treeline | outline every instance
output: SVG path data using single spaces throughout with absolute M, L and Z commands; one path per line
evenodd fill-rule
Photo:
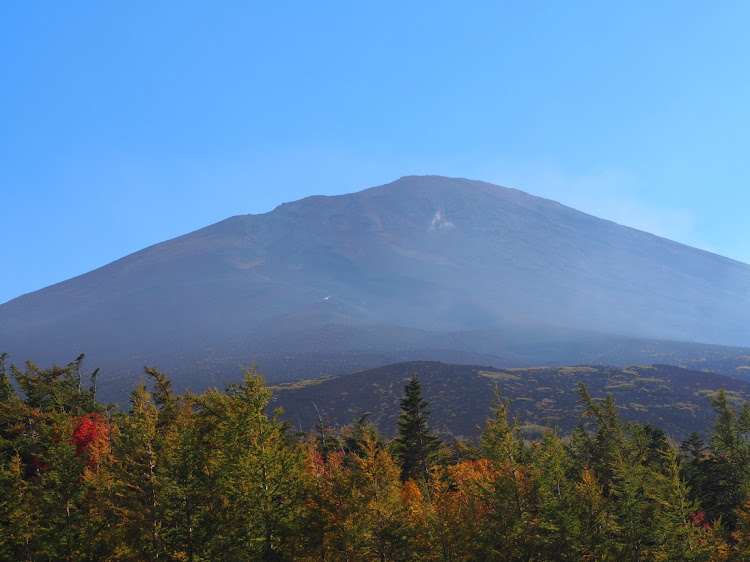
M 397 438 L 386 441 L 364 417 L 337 432 L 321 421 L 311 433 L 295 433 L 279 412 L 267 414 L 270 391 L 254 369 L 246 370 L 242 382 L 223 391 L 176 395 L 166 375 L 148 368 L 149 381 L 133 391 L 127 411 L 97 403 L 94 388 L 81 373 L 81 357 L 69 366 L 42 370 L 28 362 L 23 370 L 4 363 L 0 365 L 0 560 L 347 560 L 476 560 L 750 560 L 750 407 L 736 410 L 722 391 L 710 399 L 717 416 L 706 445 L 696 434 L 676 447 L 659 428 L 622 422 L 612 399 L 594 400 L 581 384 L 582 424 L 564 440 L 550 430 L 539 442 L 524 442 L 507 414 L 508 405 L 499 399 L 477 442 L 444 444 L 429 430 L 427 405 L 415 376 L 406 386 Z

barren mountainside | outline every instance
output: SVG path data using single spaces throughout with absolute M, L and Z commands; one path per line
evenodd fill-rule
M 102 367 L 102 386 L 115 392 L 129 388 L 144 364 L 155 364 L 169 371 L 177 382 L 199 389 L 235 378 L 238 364 L 256 361 L 271 381 L 338 373 L 406 359 L 435 359 L 507 366 L 572 361 L 584 355 L 600 356 L 625 337 L 750 347 L 750 266 L 591 216 L 519 191 L 477 181 L 428 176 L 403 178 L 390 184 L 342 196 L 316 196 L 285 204 L 266 214 L 238 216 L 135 253 L 94 271 L 0 305 L 0 349 L 9 352 L 14 362 L 66 363 L 85 351 L 90 366 Z

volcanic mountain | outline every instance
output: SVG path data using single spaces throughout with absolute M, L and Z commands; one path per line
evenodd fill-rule
M 67 363 L 84 351 L 91 366 L 102 367 L 102 383 L 113 392 L 131 388 L 143 364 L 156 364 L 175 378 L 178 385 L 196 390 L 238 377 L 237 364 L 255 362 L 271 381 L 347 371 L 408 359 L 425 359 L 502 366 L 609 360 L 607 353 L 643 353 L 649 339 L 750 347 L 750 266 L 604 220 L 523 192 L 478 181 L 430 176 L 406 177 L 392 183 L 341 196 L 315 196 L 282 205 L 267 214 L 236 216 L 205 228 L 150 247 L 81 276 L 20 297 L 0 306 L 0 351 L 7 351 L 14 362 Z M 657 353 L 673 354 L 672 343 L 661 341 Z M 729 355 L 749 355 L 748 350 L 729 350 Z

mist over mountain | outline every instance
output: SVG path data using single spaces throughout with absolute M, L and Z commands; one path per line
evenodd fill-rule
M 342 196 L 315 196 L 282 205 L 267 214 L 238 216 L 145 249 L 83 275 L 20 297 L 0 306 L 0 351 L 7 351 L 14 362 L 67 363 L 85 351 L 88 365 L 102 367 L 104 388 L 128 389 L 144 364 L 155 364 L 194 389 L 219 384 L 238 376 L 237 364 L 255 361 L 271 381 L 353 370 L 412 358 L 510 366 L 581 360 L 582 354 L 601 358 L 622 342 L 665 340 L 750 347 L 750 266 L 598 218 L 526 193 L 478 181 L 430 176 L 403 178 L 393 183 Z

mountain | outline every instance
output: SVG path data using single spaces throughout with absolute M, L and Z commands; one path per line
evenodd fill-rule
M 201 387 L 219 385 L 237 376 L 237 364 L 255 361 L 270 380 L 292 379 L 364 368 L 412 358 L 506 366 L 605 359 L 612 350 L 634 348 L 639 352 L 658 339 L 666 355 L 674 354 L 671 341 L 701 342 L 725 346 L 750 346 L 750 266 L 607 221 L 526 193 L 478 181 L 428 176 L 403 178 L 393 183 L 342 196 L 315 196 L 282 205 L 267 214 L 236 216 L 189 234 L 144 249 L 84 275 L 20 297 L 0 306 L 0 347 L 15 361 L 31 359 L 38 363 L 66 363 L 85 351 L 90 365 L 103 368 L 102 388 L 114 394 L 130 389 L 144 364 L 156 364 L 174 376 L 179 386 Z M 722 348 L 720 355 L 737 367 L 737 358 L 750 355 L 747 349 Z M 705 348 L 696 347 L 687 360 L 698 361 Z
M 444 437 L 474 438 L 490 416 L 497 386 L 502 401 L 509 400 L 510 419 L 517 419 L 522 435 L 535 440 L 548 428 L 556 429 L 563 435 L 571 433 L 584 409 L 579 400 L 578 383 L 582 381 L 593 398 L 601 398 L 611 393 L 619 408 L 621 418 L 643 424 L 650 423 L 663 429 L 676 440 L 683 440 L 693 431 L 705 435 L 716 417 L 708 398 L 721 388 L 725 389 L 732 406 L 737 407 L 750 399 L 750 383 L 726 376 L 665 365 L 614 367 L 571 366 L 506 369 L 418 361 L 389 365 L 370 370 L 332 377 L 300 381 L 275 386 L 271 408 L 282 407 L 286 419 L 296 428 L 306 431 L 314 429 L 319 417 L 337 428 L 366 415 L 385 434 L 395 436 L 404 386 L 413 374 L 420 378 L 423 398 L 429 401 L 430 425 Z

